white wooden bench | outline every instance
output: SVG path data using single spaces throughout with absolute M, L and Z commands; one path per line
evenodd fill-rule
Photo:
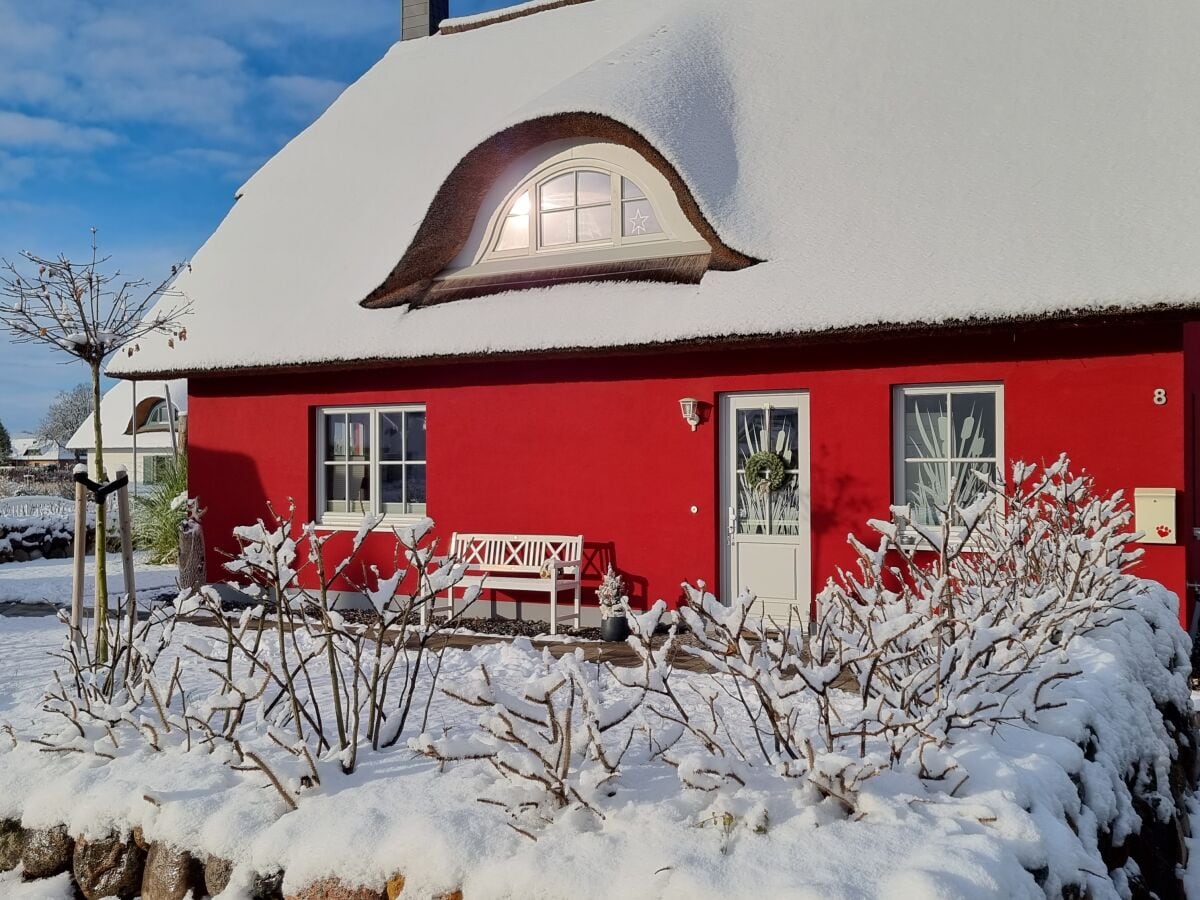
M 580 619 L 583 536 L 455 533 L 451 540 L 449 557 L 461 562 L 468 570 L 461 581 L 446 592 L 445 605 L 421 608 L 421 625 L 425 626 L 429 613 L 455 615 L 455 592 L 475 586 L 512 593 L 533 592 L 548 595 L 550 611 L 550 634 L 557 634 L 560 622 L 573 621 L 578 625 Z M 558 612 L 559 596 L 568 592 L 573 595 L 573 613 L 560 616 Z

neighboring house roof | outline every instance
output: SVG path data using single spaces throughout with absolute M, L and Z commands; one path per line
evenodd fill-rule
M 131 450 L 133 446 L 132 429 L 138 425 L 137 443 L 138 451 L 168 448 L 172 446 L 169 430 L 162 428 L 146 428 L 146 419 L 154 407 L 167 396 L 164 385 L 170 390 L 170 400 L 179 413 L 187 413 L 187 384 L 186 380 L 179 379 L 168 381 L 146 381 L 136 383 L 136 412 L 133 399 L 135 382 L 120 381 L 107 391 L 101 399 L 101 425 L 105 450 Z M 69 441 L 68 446 L 73 449 L 92 451 L 95 445 L 93 419 L 90 414 Z
M 76 458 L 74 453 L 52 440 L 46 440 L 32 436 L 21 436 L 11 438 L 13 461 L 36 462 L 49 462 L 72 461 Z
M 871 3 L 840 0 L 592 0 L 451 34 L 401 43 L 247 182 L 231 212 L 176 282 L 194 303 L 186 343 L 143 340 L 141 353 L 116 358 L 110 372 L 125 375 L 638 345 L 691 340 L 1194 305 L 1200 295 L 1200 72 L 1200 4 L 1166 0 L 1153 13 L 1119 0 L 978 0 Z M 429 208 L 471 153 L 507 129 L 547 117 L 589 113 L 639 134 L 673 168 L 723 245 L 760 263 L 738 271 L 709 271 L 699 284 L 571 284 L 415 308 L 366 309 L 360 305 L 408 260 L 438 225 L 476 211 Z

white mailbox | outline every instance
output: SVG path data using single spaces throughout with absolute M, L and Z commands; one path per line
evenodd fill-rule
M 1176 527 L 1176 488 L 1135 488 L 1134 495 L 1135 528 L 1144 533 L 1140 543 L 1152 544 L 1173 544 L 1177 542 Z

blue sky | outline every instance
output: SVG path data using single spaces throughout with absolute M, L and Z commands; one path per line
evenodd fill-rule
M 234 190 L 293 135 L 310 123 L 347 86 L 384 54 L 399 32 L 400 0 L 178 0 L 152 4 L 141 0 L 0 0 L 0 257 L 11 258 L 26 248 L 43 255 L 81 253 L 96 225 L 103 248 L 124 273 L 159 280 L 173 263 L 190 257 L 231 206 Z M 11 344 L 0 334 L 0 419 L 13 433 L 32 429 L 57 391 L 87 378 L 83 364 L 65 364 L 46 348 Z M 464 15 L 507 5 L 509 0 L 451 0 L 451 15 Z

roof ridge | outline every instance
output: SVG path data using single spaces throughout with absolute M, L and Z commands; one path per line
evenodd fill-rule
M 525 17 L 563 7 L 586 3 L 592 0 L 531 0 L 523 3 L 472 16 L 454 17 L 443 20 L 439 26 L 438 33 L 445 35 L 461 33 Z

